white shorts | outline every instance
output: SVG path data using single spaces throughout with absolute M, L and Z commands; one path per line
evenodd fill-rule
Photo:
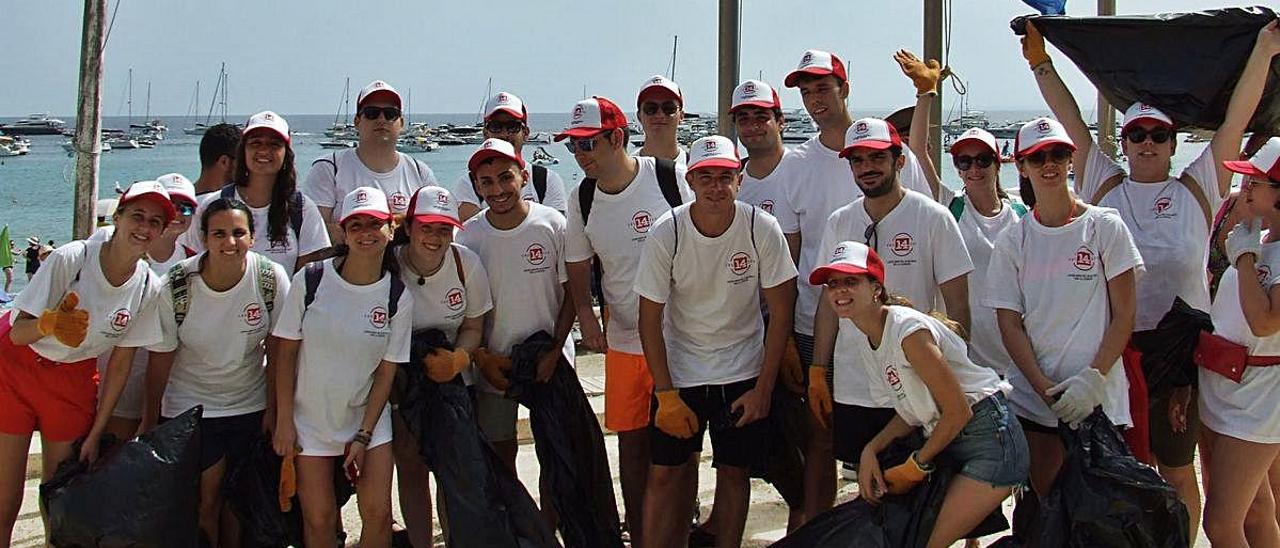
M 1239 384 L 1211 371 L 1199 367 L 1200 420 L 1202 424 L 1216 433 L 1255 443 L 1275 444 L 1280 442 L 1280 405 L 1275 404 L 1280 396 L 1280 366 L 1266 367 L 1247 367 Z
M 144 405 L 145 389 L 146 364 L 148 359 L 148 352 L 140 347 L 135 354 L 134 362 L 124 387 L 112 413 L 112 417 L 134 420 L 141 419 Z M 98 369 L 100 378 L 98 395 L 100 401 L 105 387 L 107 360 L 101 358 L 98 362 Z
M 297 430 L 297 443 L 302 449 L 300 454 L 304 456 L 319 456 L 330 457 L 343 455 L 347 443 L 351 441 L 359 427 L 363 414 L 362 409 L 360 413 L 352 413 L 353 420 L 349 422 L 349 427 L 336 432 L 324 432 L 318 429 L 310 427 L 295 412 L 295 426 Z M 369 449 L 390 442 L 393 438 L 390 409 L 390 405 L 386 404 L 373 430 Z

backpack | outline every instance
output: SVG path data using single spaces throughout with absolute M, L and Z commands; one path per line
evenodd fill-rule
M 545 166 L 537 165 L 533 165 L 532 173 L 533 185 L 538 203 L 544 203 L 547 190 L 547 181 L 548 171 Z M 473 175 L 468 172 L 468 176 L 473 186 L 473 192 L 476 196 L 478 206 L 484 204 L 484 198 L 479 196 L 478 192 L 474 186 L 476 182 Z
M 290 208 L 289 223 L 296 239 L 300 239 L 300 233 L 303 222 L 303 216 L 304 202 L 303 195 L 296 189 L 290 197 Z M 229 183 L 220 190 L 219 197 L 223 199 L 231 199 L 235 198 L 236 186 L 234 183 Z
M 181 326 L 186 316 L 189 312 L 190 299 L 188 278 L 199 271 L 186 271 L 181 262 L 172 267 L 168 273 L 170 291 L 172 298 L 174 310 L 174 318 L 177 325 Z M 253 267 L 257 274 L 257 284 L 258 294 L 264 303 L 268 314 L 272 314 L 275 302 L 277 282 L 271 260 L 254 252 L 251 256 L 253 260 Z
M 962 195 L 955 195 L 948 205 L 948 208 L 954 219 L 959 222 L 966 206 Z M 1024 217 L 1029 211 L 1025 204 L 1018 200 L 1011 198 L 1005 198 L 1000 201 L 1008 205 L 1015 213 L 1020 218 Z
M 655 173 L 659 186 L 664 198 L 670 207 L 674 208 L 683 204 L 683 198 L 678 188 L 674 160 L 655 158 Z M 578 186 L 579 208 L 583 221 L 584 231 L 588 222 L 593 203 L 597 180 L 593 178 L 586 178 Z M 592 294 L 601 305 L 605 304 L 602 285 L 603 273 L 598 257 L 592 257 L 592 279 L 591 288 Z M 754 227 L 754 215 L 752 221 Z
M 1189 191 L 1199 205 L 1207 227 L 1212 230 L 1214 216 L 1209 201 L 1200 185 L 1191 174 L 1185 172 L 1175 179 Z M 1119 173 L 1105 180 L 1091 198 L 1090 203 L 1097 205 L 1111 191 L 1120 186 L 1124 180 L 1127 174 Z
M 304 312 L 314 300 L 316 293 L 324 272 L 324 261 L 311 262 L 305 266 L 304 283 L 305 287 L 304 300 Z M 387 308 L 389 318 L 394 317 L 398 310 L 398 302 L 405 288 L 403 282 L 397 274 L 387 273 L 390 278 L 389 298 Z

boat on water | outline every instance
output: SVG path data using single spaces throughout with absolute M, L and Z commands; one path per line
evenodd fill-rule
M 207 114 L 204 123 L 196 123 L 193 127 L 183 128 L 184 134 L 191 135 L 202 135 L 214 124 L 212 121 L 212 115 L 216 106 L 221 106 L 221 118 L 219 123 L 226 123 L 227 107 L 227 83 L 228 77 L 225 67 L 225 62 L 221 66 L 218 80 L 215 86 L 214 98 L 211 103 Z M 198 105 L 199 101 L 199 81 L 197 81 L 194 104 Z
M 550 165 L 555 165 L 559 163 L 559 159 L 550 154 L 544 147 L 540 146 L 534 152 L 531 163 L 535 165 L 545 166 Z
M 9 136 L 0 135 L 0 157 L 11 157 L 25 155 L 29 153 L 29 141 Z
M 62 143 L 61 145 L 65 152 L 67 152 L 68 156 L 72 156 L 76 153 L 74 141 L 70 140 Z M 101 142 L 100 148 L 101 152 L 108 152 L 112 150 L 112 146 L 105 140 Z
M 358 143 L 357 141 L 344 139 L 333 139 L 320 142 L 319 146 L 326 149 L 340 149 L 355 148 Z
M 421 153 L 436 151 L 440 145 L 436 142 L 426 137 L 422 136 L 413 137 L 407 136 L 398 140 L 396 147 L 397 151 L 405 153 Z
M 0 131 L 9 136 L 24 135 L 60 135 L 66 133 L 66 125 L 63 120 L 52 118 L 49 113 L 33 113 L 23 119 L 10 124 L 0 124 Z
M 985 112 L 977 110 L 966 110 L 961 111 L 960 116 L 952 119 L 941 127 L 947 135 L 953 136 L 957 136 L 972 128 L 978 128 L 987 129 L 991 126 Z
M 544 131 L 532 132 L 526 139 L 524 143 L 543 144 L 549 144 L 553 142 L 553 136 L 550 132 Z

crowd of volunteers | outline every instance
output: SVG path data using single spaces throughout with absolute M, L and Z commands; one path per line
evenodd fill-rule
M 288 122 L 270 110 L 208 131 L 200 146 L 202 173 L 194 183 L 176 172 L 131 184 L 121 197 L 110 226 L 53 250 L 0 323 L 0 534 L 8 543 L 21 505 L 28 447 L 39 430 L 46 479 L 64 459 L 95 460 L 104 434 L 129 438 L 201 405 L 199 528 L 209 546 L 238 546 L 221 488 L 228 469 L 262 440 L 295 462 L 306 546 L 333 546 L 341 529 L 332 478 L 336 470 L 354 483 L 364 546 L 390 546 L 394 531 L 416 547 L 430 546 L 435 533 L 429 470 L 394 400 L 400 367 L 422 367 L 434 383 L 461 377 L 470 388 L 477 426 L 503 463 L 515 471 L 518 405 L 505 394 L 513 347 L 542 330 L 554 343 L 536 364 L 539 383 L 575 361 L 573 326 L 579 326 L 582 347 L 605 354 L 605 428 L 616 434 L 625 534 L 633 546 L 741 545 L 754 475 L 768 466 L 784 401 L 796 401 L 803 466 L 793 470 L 787 529 L 793 530 L 834 506 L 838 460 L 858 479 L 858 495 L 872 502 L 909 491 L 942 465 L 955 469 L 927 544 L 950 547 L 1018 490 L 1018 508 L 1034 512 L 1066 459 L 1058 425 L 1073 429 L 1098 410 L 1124 433 L 1131 450 L 1174 488 L 1190 513 L 1191 539 L 1200 524 L 1215 546 L 1280 546 L 1280 367 L 1280 308 L 1280 209 L 1280 136 L 1242 141 L 1280 47 L 1280 29 L 1264 27 L 1232 93 L 1223 124 L 1200 154 L 1178 173 L 1170 165 L 1179 145 L 1174 120 L 1141 102 L 1125 108 L 1119 142 L 1127 163 L 1104 154 L 1031 24 L 1022 49 L 1052 117 L 1027 121 L 1013 142 L 1018 181 L 1000 181 L 1001 151 L 995 136 L 974 127 L 949 145 L 950 168 L 933 165 L 925 136 L 942 69 L 903 50 L 893 56 L 919 93 L 910 128 L 875 118 L 850 118 L 848 69 L 835 53 L 808 49 L 782 83 L 797 90 L 819 133 L 792 149 L 782 145 L 783 106 L 770 83 L 747 79 L 733 91 L 731 116 L 741 145 L 721 136 L 703 137 L 685 148 L 676 141 L 685 101 L 677 83 L 656 75 L 639 87 L 634 113 L 604 96 L 578 101 L 559 135 L 586 177 L 576 189 L 524 157 L 529 111 L 518 95 L 499 91 L 484 106 L 484 137 L 452 191 L 442 187 L 429 166 L 394 149 L 405 122 L 400 94 L 384 81 L 372 81 L 357 97 L 358 147 L 319 157 L 299 183 Z M 1202 334 L 1198 373 L 1172 383 L 1145 383 L 1144 344 L 1177 300 L 1210 315 L 1215 332 Z M 704 523 L 694 521 L 700 452 L 709 433 L 715 472 L 713 511 Z M 415 331 L 440 329 L 453 347 L 408 364 Z M 911 436 L 923 443 L 903 461 L 884 467 L 877 455 Z M 629 114 L 646 130 L 644 148 L 629 154 Z M 392 520 L 393 470 L 397 479 L 402 524 Z M 961 188 L 941 185 L 944 169 L 955 169 Z

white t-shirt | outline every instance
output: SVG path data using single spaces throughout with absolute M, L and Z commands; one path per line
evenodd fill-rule
M 521 192 L 522 199 L 529 201 L 537 202 L 562 212 L 566 210 L 567 205 L 565 185 L 561 176 L 553 170 L 545 168 L 547 174 L 545 195 L 542 200 L 538 199 L 537 192 L 533 180 L 534 169 L 539 166 L 528 165 L 528 178 Z M 476 193 L 468 173 L 464 172 L 456 181 L 454 185 L 453 194 L 459 203 L 467 203 L 483 208 L 484 207 Z
M 672 159 L 678 168 L 683 169 L 687 169 L 689 155 L 687 150 L 685 147 L 677 145 L 678 153 L 676 157 Z M 632 155 L 637 158 L 645 157 L 654 158 L 652 155 L 642 155 L 639 148 Z
M 319 157 L 314 161 L 300 190 L 319 207 L 334 208 L 334 220 L 340 218 L 341 212 L 337 211 L 346 195 L 360 186 L 372 186 L 384 191 L 393 213 L 402 215 L 407 209 L 410 198 L 417 189 L 429 185 L 440 186 L 431 168 L 426 164 L 406 154 L 397 152 L 399 159 L 397 166 L 388 172 L 382 173 L 371 170 L 360 160 L 355 149 L 347 149 Z
M 159 275 L 163 275 L 169 268 L 190 256 L 196 255 L 197 251 L 189 247 L 185 246 L 183 242 L 184 238 L 181 235 L 176 243 L 174 251 L 169 258 L 163 261 L 157 261 L 149 256 L 143 258 L 148 262 L 153 271 Z M 85 241 L 88 242 L 106 242 L 114 235 L 115 225 L 105 225 L 97 228 Z
M 827 221 L 832 212 L 862 196 L 847 160 L 838 157 L 839 151 L 828 149 L 816 135 L 792 150 L 793 159 L 799 166 L 789 171 L 787 177 L 779 180 L 784 184 L 786 200 L 798 222 L 801 239 L 799 272 L 811 272 L 816 266 L 820 256 L 819 242 L 825 230 Z M 821 288 L 810 285 L 806 276 L 801 276 L 798 284 L 794 330 L 802 334 L 813 335 L 813 323 Z M 903 188 L 915 190 L 928 196 L 932 195 L 919 164 L 909 150 L 904 147 L 905 165 L 898 175 Z
M 9 318 L 11 326 L 17 319 L 17 310 L 39 318 L 45 309 L 55 308 L 69 291 L 77 291 L 80 301 L 77 307 L 88 312 L 89 322 L 85 339 L 79 347 L 68 347 L 52 336 L 46 336 L 31 344 L 30 348 L 42 357 L 57 362 L 70 363 L 95 358 L 115 347 L 143 347 L 159 342 L 161 334 L 155 308 L 156 294 L 160 289 L 160 280 L 143 261 L 139 260 L 131 277 L 121 286 L 113 286 L 105 279 L 100 262 L 101 242 L 72 242 L 58 248 L 49 255 L 23 291 L 15 298 Z
M 1192 307 L 1201 310 L 1209 310 L 1210 302 L 1205 266 L 1208 260 L 1210 230 L 1198 201 L 1184 185 L 1172 176 L 1161 183 L 1136 183 L 1126 176 L 1121 184 L 1107 193 L 1097 205 L 1116 209 L 1131 233 L 1149 275 L 1138 282 L 1135 332 L 1154 329 L 1179 296 Z M 1090 200 L 1108 178 L 1125 173 L 1123 167 L 1091 144 L 1084 177 L 1077 179 L 1077 190 L 1082 199 Z M 1199 185 L 1209 202 L 1211 215 L 1216 212 L 1224 199 L 1219 192 L 1216 165 L 1211 146 L 1206 148 L 1180 175 L 1190 175 Z
M 885 277 L 888 290 L 908 298 L 920 311 L 943 310 L 939 286 L 943 283 L 968 274 L 973 268 L 957 226 L 949 211 L 923 194 L 907 190 L 898 205 L 878 222 L 869 243 L 874 245 L 885 266 Z M 893 404 L 889 393 L 874 394 L 862 363 L 872 359 L 865 337 L 849 319 L 840 319 L 834 357 L 834 400 L 842 404 L 872 407 L 888 407 Z M 865 208 L 863 197 L 831 213 L 819 247 L 826 255 L 841 241 L 850 240 L 864 242 L 867 229 L 873 223 Z
M 235 286 L 221 292 L 210 289 L 199 274 L 187 275 L 188 309 L 180 327 L 176 322 L 170 276 L 164 278 L 158 310 L 163 336 L 162 343 L 149 348 L 154 352 L 176 352 L 161 407 L 161 416 L 174 417 L 197 405 L 204 405 L 204 416 L 210 418 L 236 416 L 263 410 L 266 406 L 266 383 L 264 363 L 265 341 L 276 321 L 290 288 L 290 275 L 282 265 L 269 260 L 277 289 L 271 308 L 261 294 L 255 253 L 249 253 L 243 276 Z M 188 273 L 198 269 L 201 256 L 184 260 L 183 267 Z
M 930 435 L 942 414 L 927 386 L 906 357 L 902 346 L 904 339 L 918 331 L 927 330 L 941 351 L 963 393 L 968 404 L 972 405 L 998 392 L 1009 392 L 1010 386 L 991 369 L 975 365 L 968 357 L 965 341 L 937 319 L 909 307 L 891 306 L 877 348 L 871 350 L 874 359 L 864 362 L 868 375 L 883 384 L 882 388 L 892 394 L 894 410 L 910 425 L 923 427 L 926 437 Z
M 664 328 L 668 366 L 675 388 L 727 384 L 757 377 L 762 370 L 764 327 L 760 311 L 760 290 L 775 287 L 797 276 L 784 237 L 774 218 L 743 202 L 736 202 L 735 216 L 726 232 L 714 238 L 705 236 L 695 227 L 690 215 L 690 203 L 676 208 L 659 218 L 644 246 L 635 280 L 635 293 L 652 301 L 665 304 L 667 324 Z
M 742 170 L 742 180 L 737 196 L 737 200 L 757 207 L 776 218 L 784 234 L 794 234 L 800 232 L 799 220 L 795 212 L 788 202 L 784 186 L 789 176 L 786 170 L 795 168 L 795 162 L 787 160 L 793 157 L 788 149 L 784 149 L 782 158 L 772 171 L 763 178 L 757 178 L 751 175 L 748 169 Z
M 283 339 L 302 340 L 297 360 L 294 419 L 302 454 L 308 456 L 338 456 L 359 429 L 373 384 L 374 373 L 382 361 L 407 362 L 409 358 L 413 312 L 413 298 L 409 290 L 401 294 L 395 315 L 389 315 L 390 275 L 385 275 L 375 283 L 359 286 L 346 282 L 334 267 L 334 258 L 323 261 L 324 272 L 310 307 L 305 307 L 305 268 L 294 274 L 287 299 L 277 305 L 281 313 L 271 334 Z M 387 403 L 374 430 L 370 447 L 391 441 L 391 427 Z
M 987 217 L 977 211 L 967 194 L 940 186 L 939 203 L 948 209 L 953 199 L 958 198 L 963 200 L 964 206 L 958 225 L 970 258 L 974 265 L 974 275 L 971 280 L 968 298 L 970 313 L 970 327 L 969 354 L 972 361 L 979 365 L 990 367 L 1003 376 L 1013 363 L 1004 345 L 997 323 L 995 310 L 982 304 L 984 288 L 983 281 L 987 271 L 995 241 L 1000 233 L 1022 221 L 1020 215 L 1006 202 L 1002 201 L 1000 210 L 994 217 Z
M 1247 367 L 1239 384 L 1213 372 L 1199 367 L 1199 391 L 1201 395 L 1201 419 L 1205 425 L 1217 433 L 1257 443 L 1280 443 L 1280 367 Z M 1225 271 L 1211 310 L 1211 314 L 1216 334 L 1238 344 L 1247 346 L 1249 355 L 1262 356 L 1280 356 L 1280 333 L 1260 338 L 1253 334 L 1244 316 L 1239 295 L 1239 272 L 1233 265 Z M 1263 243 L 1261 255 L 1257 261 L 1255 272 L 1268 295 L 1280 280 L 1280 242 Z
M 271 206 L 259 207 L 250 207 L 254 229 L 254 243 L 250 250 L 263 255 L 284 266 L 288 272 L 293 272 L 296 264 L 297 258 L 326 248 L 331 245 L 326 227 L 315 202 L 304 195 L 302 223 L 297 235 L 286 218 L 285 229 L 285 240 L 279 243 L 273 242 L 270 237 L 269 212 Z M 209 203 L 220 198 L 220 193 L 211 193 L 204 196 L 195 213 L 195 220 L 181 242 L 198 252 L 204 251 L 203 237 L 199 221 Z M 237 188 L 235 198 L 243 201 L 242 195 Z
M 460 327 L 464 319 L 481 317 L 493 308 L 488 275 L 479 258 L 474 252 L 462 245 L 454 243 L 453 247 L 461 261 L 464 276 L 459 274 L 453 251 L 447 251 L 437 272 L 423 278 L 423 284 L 419 285 L 417 276 L 406 259 L 407 247 L 400 246 L 396 251 L 401 267 L 401 277 L 406 287 L 414 296 L 413 330 L 436 328 L 441 330 L 452 345 L 455 341 Z M 462 371 L 467 385 L 473 384 L 470 369 Z
M 486 214 L 478 214 L 467 221 L 457 237 L 457 242 L 474 251 L 479 257 L 488 275 L 493 305 L 492 321 L 487 322 L 486 347 L 495 353 L 508 355 L 513 347 L 540 330 L 554 336 L 557 317 L 565 297 L 563 284 L 568 280 L 565 265 L 565 218 L 557 211 L 541 204 L 529 203 L 529 212 L 519 225 L 509 230 L 496 229 L 489 221 Z M 570 364 L 574 364 L 574 349 L 572 339 L 567 337 L 563 353 Z M 477 386 L 488 392 L 499 393 L 479 375 L 474 375 Z
M 1002 233 L 997 239 L 988 269 L 983 304 L 994 309 L 1005 309 L 1023 314 L 1023 321 L 1041 371 L 1055 383 L 1066 380 L 1090 365 L 1096 355 L 1110 318 L 1109 300 L 1106 282 L 1130 270 L 1143 271 L 1142 258 L 1118 213 L 1113 209 L 1087 206 L 1081 215 L 1062 227 L 1046 227 L 1030 215 L 1015 227 Z M 1016 414 L 1045 426 L 1057 426 L 1058 419 L 1017 367 L 1009 367 L 1007 377 L 1014 388 L 1009 400 Z M 1118 357 L 1107 376 L 1107 398 L 1102 409 L 1115 425 L 1130 425 L 1127 377 Z
M 607 331 L 609 347 L 622 352 L 639 355 L 642 351 L 638 331 L 638 300 L 633 288 L 642 250 L 653 223 L 672 208 L 663 196 L 656 174 L 654 158 L 637 156 L 639 170 L 630 184 L 618 194 L 608 194 L 596 187 L 588 224 L 584 229 L 578 191 L 571 196 L 567 213 L 566 262 L 587 261 L 597 254 L 600 258 L 604 279 L 602 283 L 605 301 L 609 306 L 609 321 Z M 685 203 L 693 202 L 693 194 L 686 183 L 684 167 L 677 164 L 675 168 L 677 186 Z

